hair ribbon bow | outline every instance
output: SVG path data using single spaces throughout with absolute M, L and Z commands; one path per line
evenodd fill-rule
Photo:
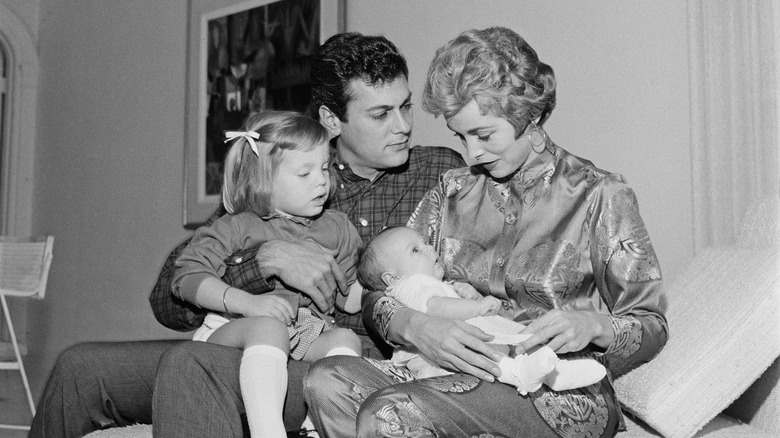
M 226 138 L 225 143 L 226 143 L 238 138 L 244 138 L 249 144 L 251 148 L 255 155 L 259 157 L 259 153 L 257 145 L 255 140 L 259 140 L 260 136 L 257 132 L 251 131 L 227 131 L 225 134 Z

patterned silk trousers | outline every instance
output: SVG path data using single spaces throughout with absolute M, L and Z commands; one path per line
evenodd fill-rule
M 459 374 L 416 380 L 406 368 L 393 365 L 388 361 L 342 356 L 332 356 L 313 364 L 304 382 L 304 394 L 312 418 L 321 437 L 467 437 L 484 438 L 517 437 L 612 437 L 616 432 L 621 414 L 612 388 L 607 379 L 588 387 L 570 391 L 552 392 L 545 387 L 526 396 L 519 395 L 514 387 L 500 383 L 489 383 L 465 374 Z

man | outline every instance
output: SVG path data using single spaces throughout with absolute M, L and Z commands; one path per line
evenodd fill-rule
M 445 170 L 465 165 L 458 154 L 446 148 L 422 147 L 411 148 L 412 108 L 406 61 L 393 44 L 384 38 L 349 33 L 334 36 L 323 44 L 311 71 L 313 98 L 321 121 L 334 136 L 335 147 L 332 167 L 336 189 L 329 206 L 347 214 L 365 242 L 386 226 L 405 225 L 417 203 Z M 30 437 L 80 436 L 97 428 L 151 421 L 154 412 L 154 434 L 165 437 L 242 437 L 247 430 L 241 421 L 244 410 L 240 395 L 238 376 L 241 350 L 202 342 L 152 342 L 80 344 L 65 351 L 58 360 L 47 385 L 30 433 Z M 319 304 L 333 301 L 336 287 L 344 287 L 342 274 L 330 256 L 311 253 L 311 249 L 293 242 L 272 241 L 264 244 L 254 253 L 241 259 L 239 272 L 227 282 L 235 286 L 250 281 L 262 292 L 277 279 L 300 290 Z M 288 366 L 289 380 L 284 420 L 289 431 L 300 426 L 305 414 L 301 386 L 308 364 L 292 360 Z M 164 293 L 157 302 L 153 293 L 153 308 L 159 320 L 176 314 L 180 321 L 198 322 L 197 308 L 179 306 Z M 354 330 L 364 338 L 364 354 L 381 358 L 381 349 L 370 340 L 359 315 L 336 314 L 337 324 Z M 171 265 L 177 253 L 175 249 L 162 271 L 156 292 L 168 291 Z M 431 349 L 443 348 L 439 340 L 430 339 Z

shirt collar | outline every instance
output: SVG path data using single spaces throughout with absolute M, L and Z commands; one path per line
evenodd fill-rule
M 340 177 L 342 180 L 350 182 L 366 181 L 371 182 L 371 181 L 354 173 L 349 163 L 341 158 L 337 150 L 334 146 L 331 150 L 331 157 L 332 167 Z M 381 171 L 373 181 L 378 181 L 386 171 Z
M 278 219 L 287 220 L 298 224 L 306 227 L 310 227 L 313 221 L 311 218 L 298 217 L 296 216 L 283 215 L 277 212 L 272 213 L 261 217 L 261 219 L 266 221 L 270 221 Z

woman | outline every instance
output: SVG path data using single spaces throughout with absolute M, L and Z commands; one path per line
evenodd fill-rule
M 623 422 L 610 380 L 653 358 L 668 339 L 660 270 L 633 193 L 621 176 L 606 172 L 554 145 L 542 127 L 555 105 L 555 78 L 552 70 L 520 36 L 505 27 L 466 31 L 438 50 L 430 66 L 423 96 L 423 108 L 435 115 L 443 115 L 449 128 L 461 139 L 474 166 L 445 173 L 439 185 L 425 196 L 408 224 L 422 233 L 437 249 L 445 267 L 447 279 L 468 282 L 480 292 L 501 299 L 533 336 L 519 346 L 526 352 L 545 344 L 563 357 L 594 357 L 608 368 L 608 376 L 599 383 L 577 390 L 555 392 L 545 387 L 527 396 L 518 396 L 512 387 L 494 382 L 456 359 L 428 353 L 429 345 L 408 334 L 416 324 L 395 322 L 403 308 L 388 297 L 380 297 L 365 314 L 387 339 L 416 348 L 440 365 L 468 372 L 422 380 L 411 380 L 407 370 L 377 361 L 341 358 L 319 362 L 310 370 L 305 392 L 319 431 L 325 436 L 354 436 L 389 436 L 518 436 L 541 437 L 572 436 L 613 436 Z M 464 341 L 469 350 L 487 355 L 483 344 Z

